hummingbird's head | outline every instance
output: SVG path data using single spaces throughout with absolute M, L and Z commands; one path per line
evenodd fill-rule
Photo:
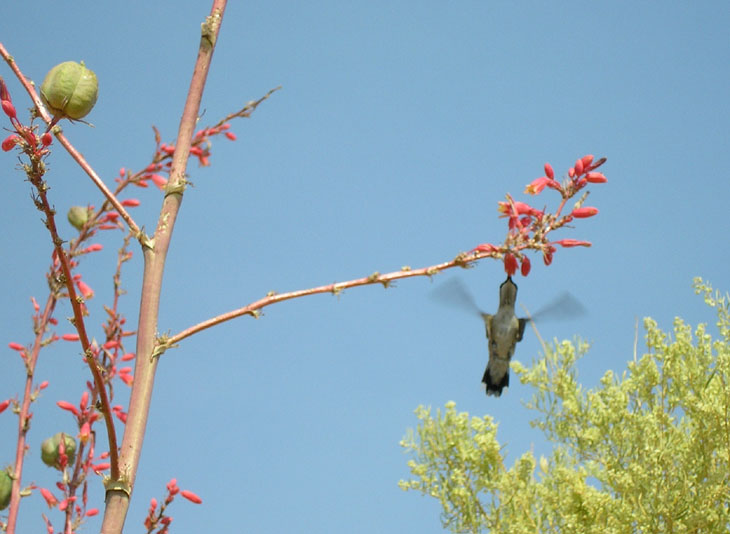
M 509 275 L 506 280 L 501 284 L 500 289 L 500 306 L 514 306 L 516 301 L 517 287 L 515 283 L 514 283 Z

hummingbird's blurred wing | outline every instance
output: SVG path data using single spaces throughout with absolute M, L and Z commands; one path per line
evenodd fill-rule
M 478 307 L 473 296 L 463 283 L 459 278 L 451 278 L 432 291 L 432 297 L 441 303 L 460 310 L 473 314 L 484 316 L 484 312 Z
M 585 307 L 574 297 L 568 292 L 563 292 L 550 302 L 531 315 L 530 319 L 534 321 L 557 320 L 564 320 L 580 316 L 586 313 Z

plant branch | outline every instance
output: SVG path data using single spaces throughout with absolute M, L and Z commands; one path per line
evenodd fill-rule
M 145 433 L 158 359 L 154 353 L 159 309 L 159 300 L 166 257 L 175 223 L 181 204 L 186 183 L 185 172 L 203 92 L 224 12 L 226 0 L 214 0 L 210 13 L 201 26 L 201 36 L 198 54 L 180 123 L 169 179 L 156 230 L 152 238 L 141 238 L 144 260 L 144 269 L 137 338 L 135 371 L 119 464 L 122 478 L 112 478 L 107 486 L 106 508 L 101 531 L 107 534 L 121 533 L 123 528 L 135 480 Z
M 447 269 L 457 267 L 468 268 L 477 261 L 488 257 L 500 258 L 503 253 L 496 249 L 489 252 L 481 252 L 461 253 L 453 260 L 417 269 L 406 267 L 394 272 L 383 274 L 376 272 L 368 276 L 347 281 L 279 294 L 271 292 L 265 297 L 243 307 L 204 321 L 168 338 L 161 339 L 161 345 L 162 349 L 171 347 L 194 334 L 214 326 L 244 315 L 259 316 L 258 310 L 279 302 L 312 295 L 326 293 L 339 294 L 342 290 L 354 287 L 376 284 L 381 284 L 386 288 L 396 280 L 424 276 L 433 276 Z

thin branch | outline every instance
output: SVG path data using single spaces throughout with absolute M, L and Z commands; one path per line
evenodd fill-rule
M 228 312 L 195 325 L 173 336 L 161 340 L 161 349 L 173 346 L 189 336 L 217 325 L 244 315 L 259 316 L 258 311 L 275 303 L 316 294 L 329 293 L 336 295 L 345 289 L 375 284 L 381 284 L 387 288 L 394 280 L 424 276 L 433 276 L 447 269 L 458 267 L 467 268 L 477 261 L 489 257 L 499 257 L 503 254 L 498 250 L 487 252 L 462 253 L 452 260 L 427 267 L 416 269 L 404 267 L 400 270 L 385 274 L 381 274 L 377 272 L 365 277 L 281 294 L 271 292 L 267 296 L 241 308 Z

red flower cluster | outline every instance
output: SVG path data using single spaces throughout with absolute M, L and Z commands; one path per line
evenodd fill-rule
M 508 234 L 502 247 L 486 243 L 478 245 L 470 252 L 483 257 L 488 256 L 502 258 L 506 273 L 511 276 L 517 271 L 518 264 L 523 276 L 527 276 L 531 268 L 530 262 L 523 251 L 527 249 L 537 250 L 542 253 L 545 265 L 550 265 L 557 245 L 564 247 L 591 246 L 591 242 L 572 239 L 553 241 L 548 240 L 548 233 L 569 223 L 575 219 L 592 217 L 598 213 L 598 209 L 591 206 L 581 206 L 585 196 L 579 200 L 569 214 L 561 214 L 566 202 L 590 183 L 604 183 L 608 180 L 602 173 L 595 170 L 606 162 L 605 158 L 594 161 L 594 155 L 586 155 L 575 162 L 574 166 L 570 168 L 563 182 L 556 181 L 552 166 L 547 162 L 544 167 L 544 175 L 532 181 L 525 189 L 525 194 L 538 195 L 547 188 L 555 190 L 561 194 L 562 200 L 555 213 L 549 213 L 535 208 L 524 202 L 514 200 L 507 194 L 507 200 L 498 203 L 498 210 L 502 217 L 508 217 Z

